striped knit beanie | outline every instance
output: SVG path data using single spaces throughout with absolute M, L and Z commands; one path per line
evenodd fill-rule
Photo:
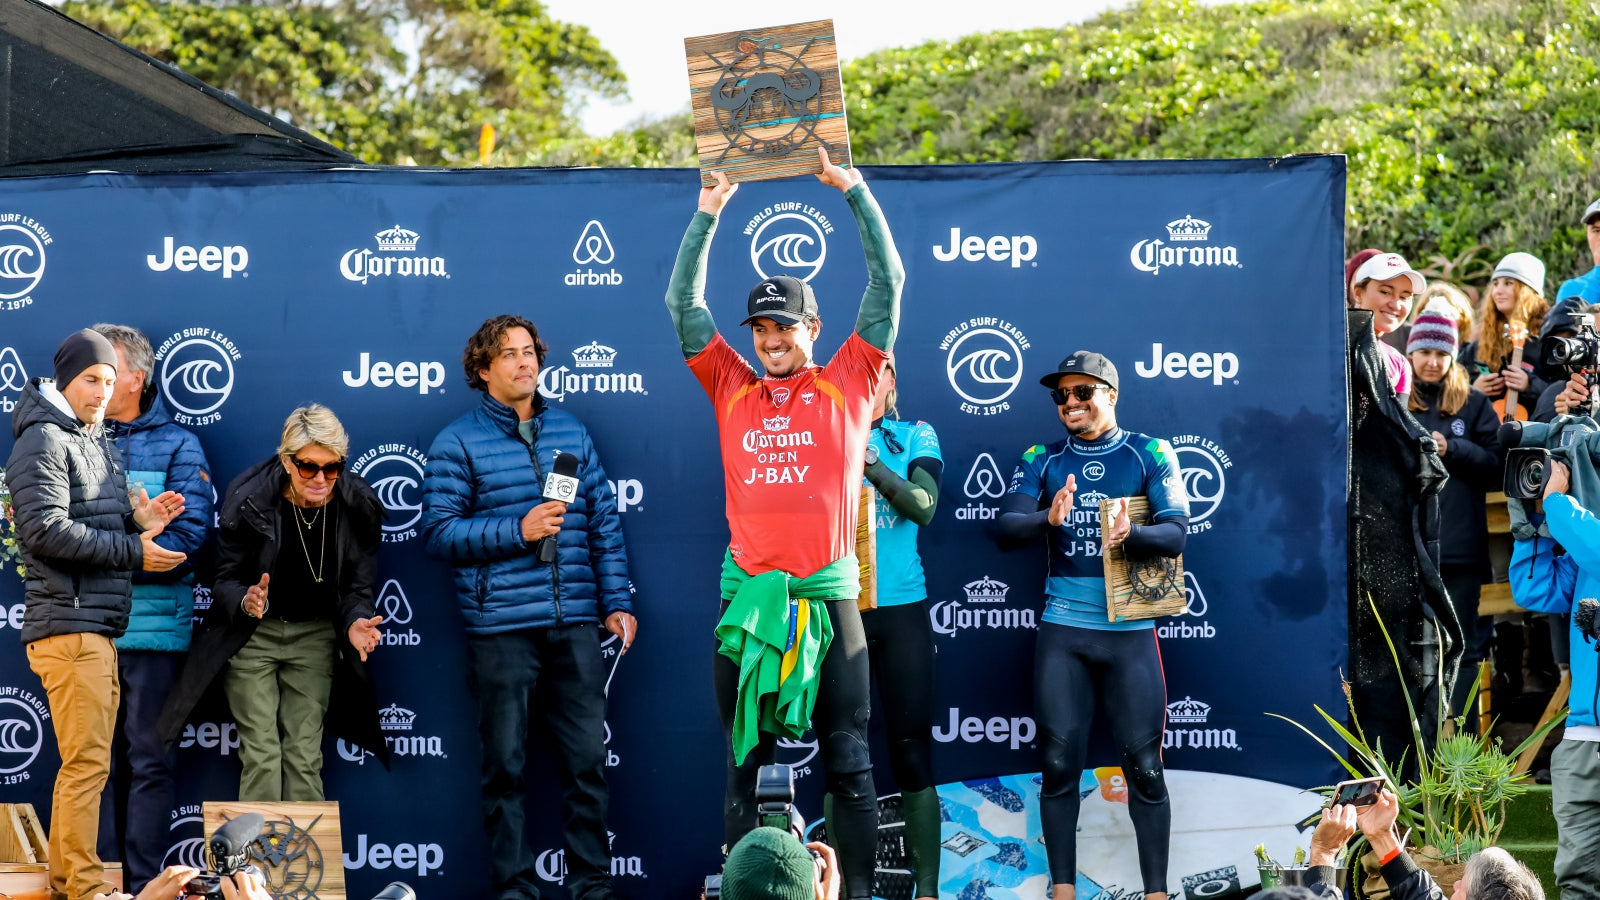
M 1435 298 L 1417 317 L 1412 326 L 1406 346 L 1406 354 L 1419 350 L 1440 350 L 1454 357 L 1459 353 L 1459 337 L 1456 312 L 1444 298 Z

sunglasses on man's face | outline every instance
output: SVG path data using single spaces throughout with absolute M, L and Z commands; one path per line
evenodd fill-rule
M 1066 404 L 1069 395 L 1081 402 L 1088 402 L 1097 391 L 1105 390 L 1110 391 L 1109 385 L 1103 384 L 1080 384 L 1069 388 L 1055 388 L 1050 391 L 1051 397 L 1058 406 Z
M 320 465 L 312 462 L 308 462 L 292 456 L 291 461 L 300 476 L 308 481 L 314 479 L 319 472 L 325 475 L 329 481 L 336 480 L 345 468 L 345 460 L 340 460 Z

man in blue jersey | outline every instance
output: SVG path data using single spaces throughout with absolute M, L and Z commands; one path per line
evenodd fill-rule
M 1044 740 L 1041 817 L 1055 900 L 1074 898 L 1076 875 L 1075 837 L 1080 798 L 1078 787 L 1097 701 L 1103 705 L 1119 748 L 1146 898 L 1165 900 L 1171 814 L 1161 757 L 1167 693 L 1152 619 L 1112 622 L 1108 616 L 1101 547 L 1120 545 L 1129 557 L 1180 556 L 1186 539 L 1189 508 L 1174 450 L 1167 441 L 1123 430 L 1117 426 L 1118 372 L 1101 354 L 1077 350 L 1040 381 L 1050 392 L 1069 436 L 1057 442 L 1032 446 L 1021 456 L 996 522 L 1001 546 L 1011 549 L 1045 536 L 1049 558 L 1045 604 L 1037 640 L 1034 687 L 1036 716 Z M 1150 524 L 1131 525 L 1123 504 L 1102 524 L 1099 500 L 1144 497 L 1149 504 Z
M 1556 300 L 1557 304 L 1571 297 L 1578 297 L 1585 304 L 1600 303 L 1600 200 L 1596 200 L 1587 207 L 1582 217 L 1581 221 L 1585 228 L 1587 243 L 1596 267 L 1583 275 L 1564 281 L 1559 287 Z

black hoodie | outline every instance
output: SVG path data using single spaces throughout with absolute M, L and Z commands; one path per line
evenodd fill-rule
M 1487 396 L 1472 388 L 1464 405 L 1453 415 L 1443 414 L 1438 407 L 1441 384 L 1427 384 L 1413 377 L 1411 394 L 1428 405 L 1428 410 L 1412 413 L 1425 430 L 1443 434 L 1446 439 L 1446 451 L 1441 457 L 1450 476 L 1440 494 L 1440 556 L 1442 565 L 1479 565 L 1488 581 L 1487 532 L 1485 492 L 1499 490 L 1505 455 L 1496 437 L 1500 422 Z

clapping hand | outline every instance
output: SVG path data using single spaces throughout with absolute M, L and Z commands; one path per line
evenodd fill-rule
M 184 512 L 185 505 L 183 495 L 173 491 L 166 491 L 152 499 L 142 487 L 133 499 L 133 518 L 142 531 L 158 531 Z
M 1120 545 L 1128 536 L 1131 531 L 1131 522 L 1128 512 L 1128 498 L 1121 498 L 1111 508 L 1111 521 L 1103 523 L 1105 547 L 1109 549 Z
M 1048 521 L 1051 526 L 1060 527 L 1071 517 L 1076 486 L 1075 481 L 1075 475 L 1068 475 L 1063 487 L 1056 493 L 1052 499 L 1048 514 Z

